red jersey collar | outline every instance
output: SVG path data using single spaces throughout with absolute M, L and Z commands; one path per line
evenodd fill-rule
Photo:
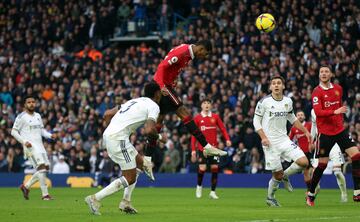
M 203 112 L 201 112 L 202 117 L 212 117 L 212 112 L 210 111 L 207 115 Z
M 323 86 L 320 82 L 319 86 L 324 90 L 328 90 L 334 88 L 333 84 L 331 83 L 330 82 L 330 87 L 327 87 Z
M 189 45 L 189 50 L 191 58 L 192 59 L 194 59 L 195 58 L 192 47 L 194 45 L 192 44 Z

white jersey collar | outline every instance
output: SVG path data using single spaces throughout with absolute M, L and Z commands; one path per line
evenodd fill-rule
M 212 117 L 212 112 L 210 111 L 207 115 L 203 112 L 201 112 L 202 117 Z
M 331 83 L 330 82 L 329 87 L 323 86 L 320 82 L 319 86 L 324 90 L 328 90 L 334 88 L 333 84 Z
M 191 57 L 191 59 L 194 59 L 195 58 L 192 47 L 194 45 L 192 44 L 189 45 L 189 50 Z

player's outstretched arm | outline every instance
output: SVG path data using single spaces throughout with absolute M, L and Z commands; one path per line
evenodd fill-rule
M 300 129 L 305 135 L 307 138 L 310 144 L 311 142 L 312 144 L 312 138 L 309 131 L 308 131 L 298 119 L 296 119 L 293 124 L 296 128 Z

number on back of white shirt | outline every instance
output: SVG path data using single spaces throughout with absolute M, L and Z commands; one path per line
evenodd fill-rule
M 131 107 L 132 106 L 137 103 L 136 101 L 132 101 L 129 106 L 128 106 L 125 108 L 124 109 L 122 105 L 121 108 L 119 112 L 121 114 L 127 112 Z

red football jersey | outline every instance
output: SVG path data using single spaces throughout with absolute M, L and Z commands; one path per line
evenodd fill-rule
M 194 57 L 194 56 L 191 45 L 187 44 L 182 44 L 178 46 L 170 50 L 170 51 L 162 62 L 160 63 L 154 76 L 154 80 L 159 84 L 160 88 L 163 88 L 165 86 L 169 87 L 173 87 L 176 86 L 175 81 L 180 73 L 188 64 Z
M 217 135 L 217 128 L 219 128 L 225 140 L 230 140 L 229 136 L 226 131 L 226 129 L 223 123 L 220 118 L 217 114 L 210 113 L 210 114 L 205 116 L 201 113 L 197 115 L 196 115 L 194 119 L 194 121 L 204 135 L 207 141 L 212 145 L 216 147 L 218 146 Z M 193 135 L 191 138 L 191 147 L 193 152 L 197 149 L 198 149 L 203 152 L 203 148 L 200 143 L 197 142 L 195 137 Z
M 313 108 L 316 115 L 316 121 L 318 132 L 327 135 L 336 135 L 344 130 L 343 121 L 343 114 L 334 114 L 334 111 L 342 106 L 342 99 L 343 91 L 341 86 L 337 84 L 331 84 L 329 88 L 326 88 L 320 85 L 315 88 L 312 94 L 312 98 Z
M 290 131 L 290 135 L 289 136 L 292 141 L 295 138 L 297 141 L 299 146 L 303 151 L 305 153 L 309 152 L 309 143 L 306 136 L 305 135 L 302 131 L 294 126 L 293 126 Z M 306 122 L 305 121 L 304 126 L 310 133 L 311 129 L 312 123 L 310 122 Z

